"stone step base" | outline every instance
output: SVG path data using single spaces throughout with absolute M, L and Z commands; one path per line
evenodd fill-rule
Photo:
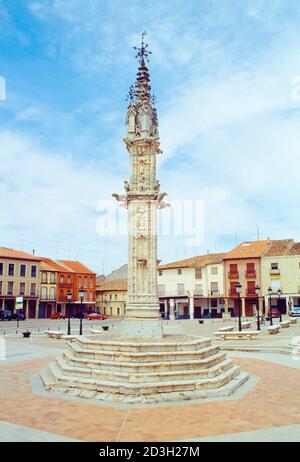
M 131 396 L 146 396 L 156 394 L 190 391 L 191 392 L 198 390 L 219 388 L 225 385 L 236 377 L 240 372 L 239 366 L 233 366 L 229 369 L 223 372 L 216 377 L 209 377 L 201 379 L 158 382 L 132 383 L 127 383 L 90 378 L 84 378 L 73 376 L 66 376 L 56 363 L 52 362 L 49 367 L 55 379 L 51 386 L 50 381 L 44 386 L 48 389 L 59 388 L 85 390 L 93 392 L 96 394 L 103 393 L 115 394 L 118 399 L 118 395 Z
M 73 342 L 68 345 L 76 357 L 88 359 L 86 358 L 121 362 L 160 362 L 181 361 L 185 361 L 205 358 L 220 351 L 218 346 L 210 346 L 199 349 L 201 350 L 183 351 L 166 351 L 132 352 L 130 351 L 126 352 L 114 350 L 113 351 L 87 348 L 81 348 L 81 342 Z
M 101 335 L 96 334 L 88 338 L 84 336 L 80 337 L 77 337 L 77 344 L 83 349 L 106 351 L 113 352 L 113 351 L 122 352 L 143 353 L 186 351 L 197 351 L 212 345 L 212 338 L 196 338 L 179 335 L 165 336 L 166 340 L 164 341 L 156 340 L 158 341 L 151 341 L 125 340 L 110 338 L 112 339 L 103 339 Z M 177 340 L 171 340 L 175 338 Z
M 194 380 L 216 377 L 233 366 L 233 361 L 230 359 L 224 360 L 218 364 L 212 367 L 199 369 L 194 369 L 175 371 L 161 372 L 159 369 L 155 372 L 134 372 L 102 370 L 97 368 L 81 367 L 75 367 L 71 365 L 59 356 L 56 361 L 56 365 L 59 369 L 60 374 L 64 376 L 68 376 L 84 378 L 89 378 L 126 383 L 141 383 L 173 381 Z
M 227 354 L 219 351 L 205 358 L 199 359 L 181 361 L 149 362 L 139 362 L 111 361 L 77 357 L 70 350 L 66 350 L 63 355 L 68 364 L 73 367 L 86 367 L 94 369 L 113 371 L 119 371 L 137 373 L 148 372 L 148 373 L 160 371 L 160 372 L 173 371 L 181 371 L 185 370 L 209 368 L 218 364 L 224 360 Z

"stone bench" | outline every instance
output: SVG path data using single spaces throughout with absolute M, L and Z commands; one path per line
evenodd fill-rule
M 231 332 L 233 331 L 219 332 L 220 331 L 216 332 L 213 334 L 217 337 L 221 337 L 223 340 L 232 339 L 251 339 L 258 336 L 260 333 L 260 331 L 246 331 L 248 332 L 243 331 L 241 332 L 237 331 Z
M 280 324 L 282 328 L 289 328 L 290 326 L 290 321 L 282 321 Z
M 252 322 L 250 321 L 246 321 L 241 323 L 243 329 L 248 329 L 252 327 Z
M 297 322 L 297 318 L 293 318 L 289 319 L 290 324 L 296 324 Z
M 60 339 L 65 335 L 63 331 L 46 331 L 46 333 L 50 339 L 51 338 Z
M 218 332 L 229 332 L 234 331 L 235 327 L 236 326 L 226 326 L 228 327 L 223 327 L 218 329 Z
M 279 333 L 281 326 L 279 325 L 275 325 L 267 327 L 268 333 L 271 334 L 275 334 Z

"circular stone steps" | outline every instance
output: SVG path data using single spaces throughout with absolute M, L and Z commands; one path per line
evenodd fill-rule
M 187 361 L 181 361 L 149 362 L 145 363 L 141 362 L 134 362 L 136 363 L 121 361 L 108 361 L 86 358 L 80 358 L 74 355 L 68 349 L 62 354 L 68 364 L 73 367 L 86 367 L 91 369 L 95 369 L 117 371 L 132 372 L 132 373 L 164 371 L 178 371 L 203 368 L 209 368 L 215 366 L 225 359 L 226 353 L 222 352 L 218 352 L 205 358 Z
M 210 377 L 215 377 L 233 366 L 233 360 L 230 359 L 223 361 L 217 365 L 209 368 L 183 370 L 164 372 L 159 371 L 155 372 L 146 372 L 135 373 L 123 371 L 116 372 L 108 370 L 103 370 L 94 368 L 82 367 L 74 367 L 69 365 L 64 359 L 59 357 L 56 361 L 56 364 L 60 370 L 61 375 L 81 377 L 83 378 L 88 377 L 98 379 L 99 377 L 106 380 L 117 381 L 124 383 L 130 383 L 135 382 L 139 383 L 144 382 L 157 382 L 175 380 L 175 381 L 182 380 L 188 380 L 205 378 Z
M 193 399 L 211 396 L 222 396 L 230 394 L 248 378 L 247 374 L 240 373 L 239 367 L 235 366 L 231 359 L 226 359 L 226 354 L 217 346 L 212 346 L 212 340 L 207 338 L 196 338 L 178 336 L 174 336 L 165 340 L 154 341 L 122 340 L 78 338 L 67 345 L 68 349 L 45 369 L 40 372 L 45 388 L 49 390 L 62 392 L 75 396 L 128 403 L 145 403 L 160 402 L 184 399 Z

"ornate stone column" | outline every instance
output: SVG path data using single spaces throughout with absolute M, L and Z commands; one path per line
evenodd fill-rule
M 128 292 L 123 331 L 128 337 L 162 337 L 162 324 L 160 320 L 160 314 L 157 281 L 157 210 L 169 206 L 163 200 L 167 193 L 160 193 L 160 184 L 156 177 L 156 156 L 161 153 L 160 146 L 157 115 L 154 97 L 151 97 L 151 89 L 149 72 L 145 62 L 148 58 L 149 52 L 144 42 L 144 35 L 143 33 L 141 47 L 137 49 L 138 53 L 139 65 L 135 84 L 131 87 L 128 98 L 129 102 L 126 121 L 127 131 L 125 142 L 130 158 L 130 181 L 124 181 L 125 194 L 121 195 L 117 194 L 112 194 L 128 211 Z

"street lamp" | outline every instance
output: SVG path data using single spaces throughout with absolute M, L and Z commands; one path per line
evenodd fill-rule
M 242 331 L 241 314 L 241 296 L 242 286 L 239 281 L 236 286 L 236 292 L 238 296 L 238 309 L 239 325 L 239 329 L 240 333 Z
M 83 301 L 85 297 L 85 292 L 83 288 L 81 287 L 79 290 L 78 294 L 80 299 L 80 322 L 79 335 L 82 335 L 82 329 L 83 319 L 82 321 L 83 315 Z
M 255 288 L 255 290 L 257 297 L 257 330 L 259 331 L 261 330 L 260 321 L 260 315 L 259 304 L 260 300 L 259 298 L 260 290 L 260 286 L 257 284 Z
M 72 297 L 72 293 L 69 289 L 67 293 L 68 307 L 68 328 L 67 335 L 71 335 L 71 330 L 70 313 L 70 304 Z
M 281 323 L 282 321 L 282 317 L 281 306 L 280 302 L 281 300 L 282 290 L 279 288 L 277 292 L 278 294 L 278 308 L 280 320 Z
M 269 287 L 268 291 L 269 295 L 269 299 L 270 313 L 270 324 L 272 327 L 273 323 L 272 310 L 272 304 L 271 306 L 272 300 L 272 295 L 273 291 L 271 287 Z

